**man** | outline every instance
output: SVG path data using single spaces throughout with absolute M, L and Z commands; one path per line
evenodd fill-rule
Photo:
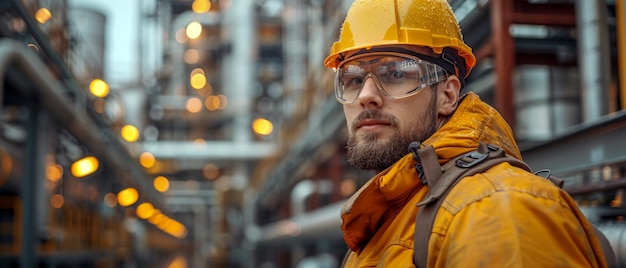
M 344 267 L 413 267 L 415 219 L 419 209 L 416 204 L 423 200 L 430 189 L 422 181 L 415 167 L 419 163 L 407 148 L 414 141 L 433 147 L 440 164 L 477 148 L 480 143 L 495 144 L 509 155 L 521 160 L 521 155 L 511 129 L 497 111 L 485 103 L 473 92 L 460 96 L 465 79 L 476 62 L 471 49 L 464 42 L 456 19 L 446 0 L 356 0 L 347 14 L 338 41 L 333 44 L 324 65 L 336 71 L 335 88 L 336 98 L 343 106 L 349 130 L 348 155 L 351 164 L 361 169 L 372 170 L 378 173 L 348 201 L 342 210 L 342 231 L 350 251 L 345 261 Z M 427 267 L 606 267 L 600 244 L 590 225 L 569 195 L 545 179 L 505 162 L 484 172 L 464 178 L 450 192 L 436 214 L 432 229 L 415 235 L 429 235 Z

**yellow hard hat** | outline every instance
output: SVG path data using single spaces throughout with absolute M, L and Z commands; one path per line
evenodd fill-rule
M 411 45 L 429 47 L 443 58 L 450 62 L 443 54 L 445 48 L 453 48 L 455 56 L 461 60 L 452 62 L 458 69 L 461 77 L 466 77 L 477 62 L 471 48 L 464 43 L 461 31 L 456 18 L 450 6 L 446 0 L 356 0 L 349 9 L 342 27 L 339 40 L 332 45 L 329 56 L 324 61 L 325 66 L 329 68 L 336 68 L 345 57 L 345 53 L 364 49 L 368 50 L 382 46 L 405 45 Z

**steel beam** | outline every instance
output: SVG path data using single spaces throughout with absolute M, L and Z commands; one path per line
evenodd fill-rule
M 535 169 L 539 169 L 546 168 L 552 170 L 553 174 L 559 176 L 564 176 L 585 171 L 602 166 L 626 161 L 626 111 L 622 111 L 617 113 L 608 115 L 596 120 L 589 124 L 584 124 L 573 128 L 568 132 L 550 141 L 535 145 L 526 149 L 522 148 L 522 154 L 526 162 Z
M 576 13 L 574 4 L 562 3 L 545 3 L 535 4 L 524 1 L 515 0 L 514 2 L 513 23 L 518 24 L 543 25 L 565 27 L 576 27 Z

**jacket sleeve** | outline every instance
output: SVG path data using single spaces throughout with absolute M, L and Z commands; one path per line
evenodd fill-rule
M 442 217 L 437 218 L 429 244 L 429 251 L 439 254 L 429 254 L 429 267 L 599 267 L 583 225 L 588 223 L 581 222 L 565 200 L 549 195 L 542 196 L 541 193 L 531 193 L 518 190 L 500 190 L 480 199 L 470 202 L 462 207 L 456 208 L 449 204 L 442 206 L 439 212 Z

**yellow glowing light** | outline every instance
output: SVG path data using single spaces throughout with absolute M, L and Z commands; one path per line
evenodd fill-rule
M 47 179 L 53 182 L 57 182 L 61 179 L 63 174 L 63 170 L 62 166 L 54 163 L 49 163 L 47 166 L 46 171 L 46 175 Z
M 164 214 L 162 220 L 155 224 L 156 226 L 162 230 L 164 230 L 167 226 L 171 224 L 172 220 L 168 217 L 165 215 Z
M 109 85 L 104 81 L 100 79 L 95 79 L 90 82 L 89 89 L 90 91 L 94 96 L 102 98 L 106 97 L 109 93 Z
M 180 239 L 184 239 L 187 235 L 187 231 L 186 227 L 185 227 L 181 225 L 178 229 L 174 235 L 178 238 Z
M 202 102 L 200 99 L 196 98 L 189 98 L 187 101 L 186 105 L 186 109 L 190 112 L 193 113 L 197 113 L 201 111 L 202 109 Z
M 152 216 L 153 217 L 150 217 L 148 221 L 153 224 L 157 225 L 158 224 L 166 219 L 166 215 L 165 217 L 160 211 L 155 211 Z
M 155 159 L 155 162 L 153 166 L 149 168 L 146 169 L 146 171 L 150 174 L 156 174 L 161 173 L 165 165 L 161 164 L 163 163 Z
M 64 202 L 64 198 L 62 195 L 58 194 L 55 194 L 51 196 L 51 200 L 50 200 L 52 207 L 56 208 L 58 209 L 63 207 Z
M 153 182 L 153 185 L 156 190 L 160 192 L 165 192 L 169 189 L 170 183 L 169 185 L 169 181 L 166 177 L 162 176 L 159 176 L 155 178 Z
M 95 172 L 98 169 L 99 165 L 98 159 L 93 156 L 88 156 L 74 162 L 71 166 L 70 170 L 72 175 L 77 178 L 81 178 L 91 174 Z
M 169 268 L 186 268 L 188 267 L 188 263 L 186 258 L 183 256 L 178 256 L 166 267 Z
M 155 224 L 155 219 L 159 217 L 159 215 L 161 215 L 162 214 L 160 210 L 156 209 L 154 209 L 152 214 L 151 217 L 148 218 L 147 221 L 152 224 Z
M 127 188 L 117 193 L 118 204 L 125 207 L 129 206 L 137 202 L 138 198 L 138 193 L 136 189 L 132 188 Z
M 263 118 L 260 118 L 255 120 L 254 119 L 252 127 L 254 132 L 260 135 L 266 136 L 271 134 L 273 130 L 273 126 L 272 122 L 268 120 Z
M 50 11 L 46 8 L 41 8 L 35 13 L 35 17 L 37 21 L 41 24 L 44 24 L 51 19 L 52 15 Z
M 205 74 L 197 73 L 196 74 L 192 74 L 190 78 L 190 84 L 192 88 L 197 89 L 195 90 L 201 89 L 205 86 L 207 82 Z
M 148 152 L 145 152 L 140 155 L 139 160 L 140 164 L 145 168 L 150 168 L 154 166 L 156 162 L 154 155 Z
M 185 30 L 186 36 L 191 39 L 195 39 L 199 37 L 201 35 L 202 31 L 202 25 L 198 22 L 195 21 L 188 24 Z
M 122 127 L 121 131 L 121 135 L 123 139 L 129 142 L 133 142 L 137 141 L 140 135 L 139 131 L 136 126 L 130 125 L 126 125 Z
M 187 233 L 185 226 L 174 220 L 170 219 L 163 224 L 159 224 L 157 227 L 161 228 L 163 231 L 173 236 L 181 239 L 185 237 Z
M 208 12 L 210 10 L 211 6 L 211 5 L 210 1 L 206 0 L 194 0 L 194 2 L 192 4 L 192 11 L 199 14 Z
M 137 207 L 136 213 L 139 219 L 147 219 L 151 217 L 154 212 L 154 208 L 153 205 L 147 202 L 144 202 Z

